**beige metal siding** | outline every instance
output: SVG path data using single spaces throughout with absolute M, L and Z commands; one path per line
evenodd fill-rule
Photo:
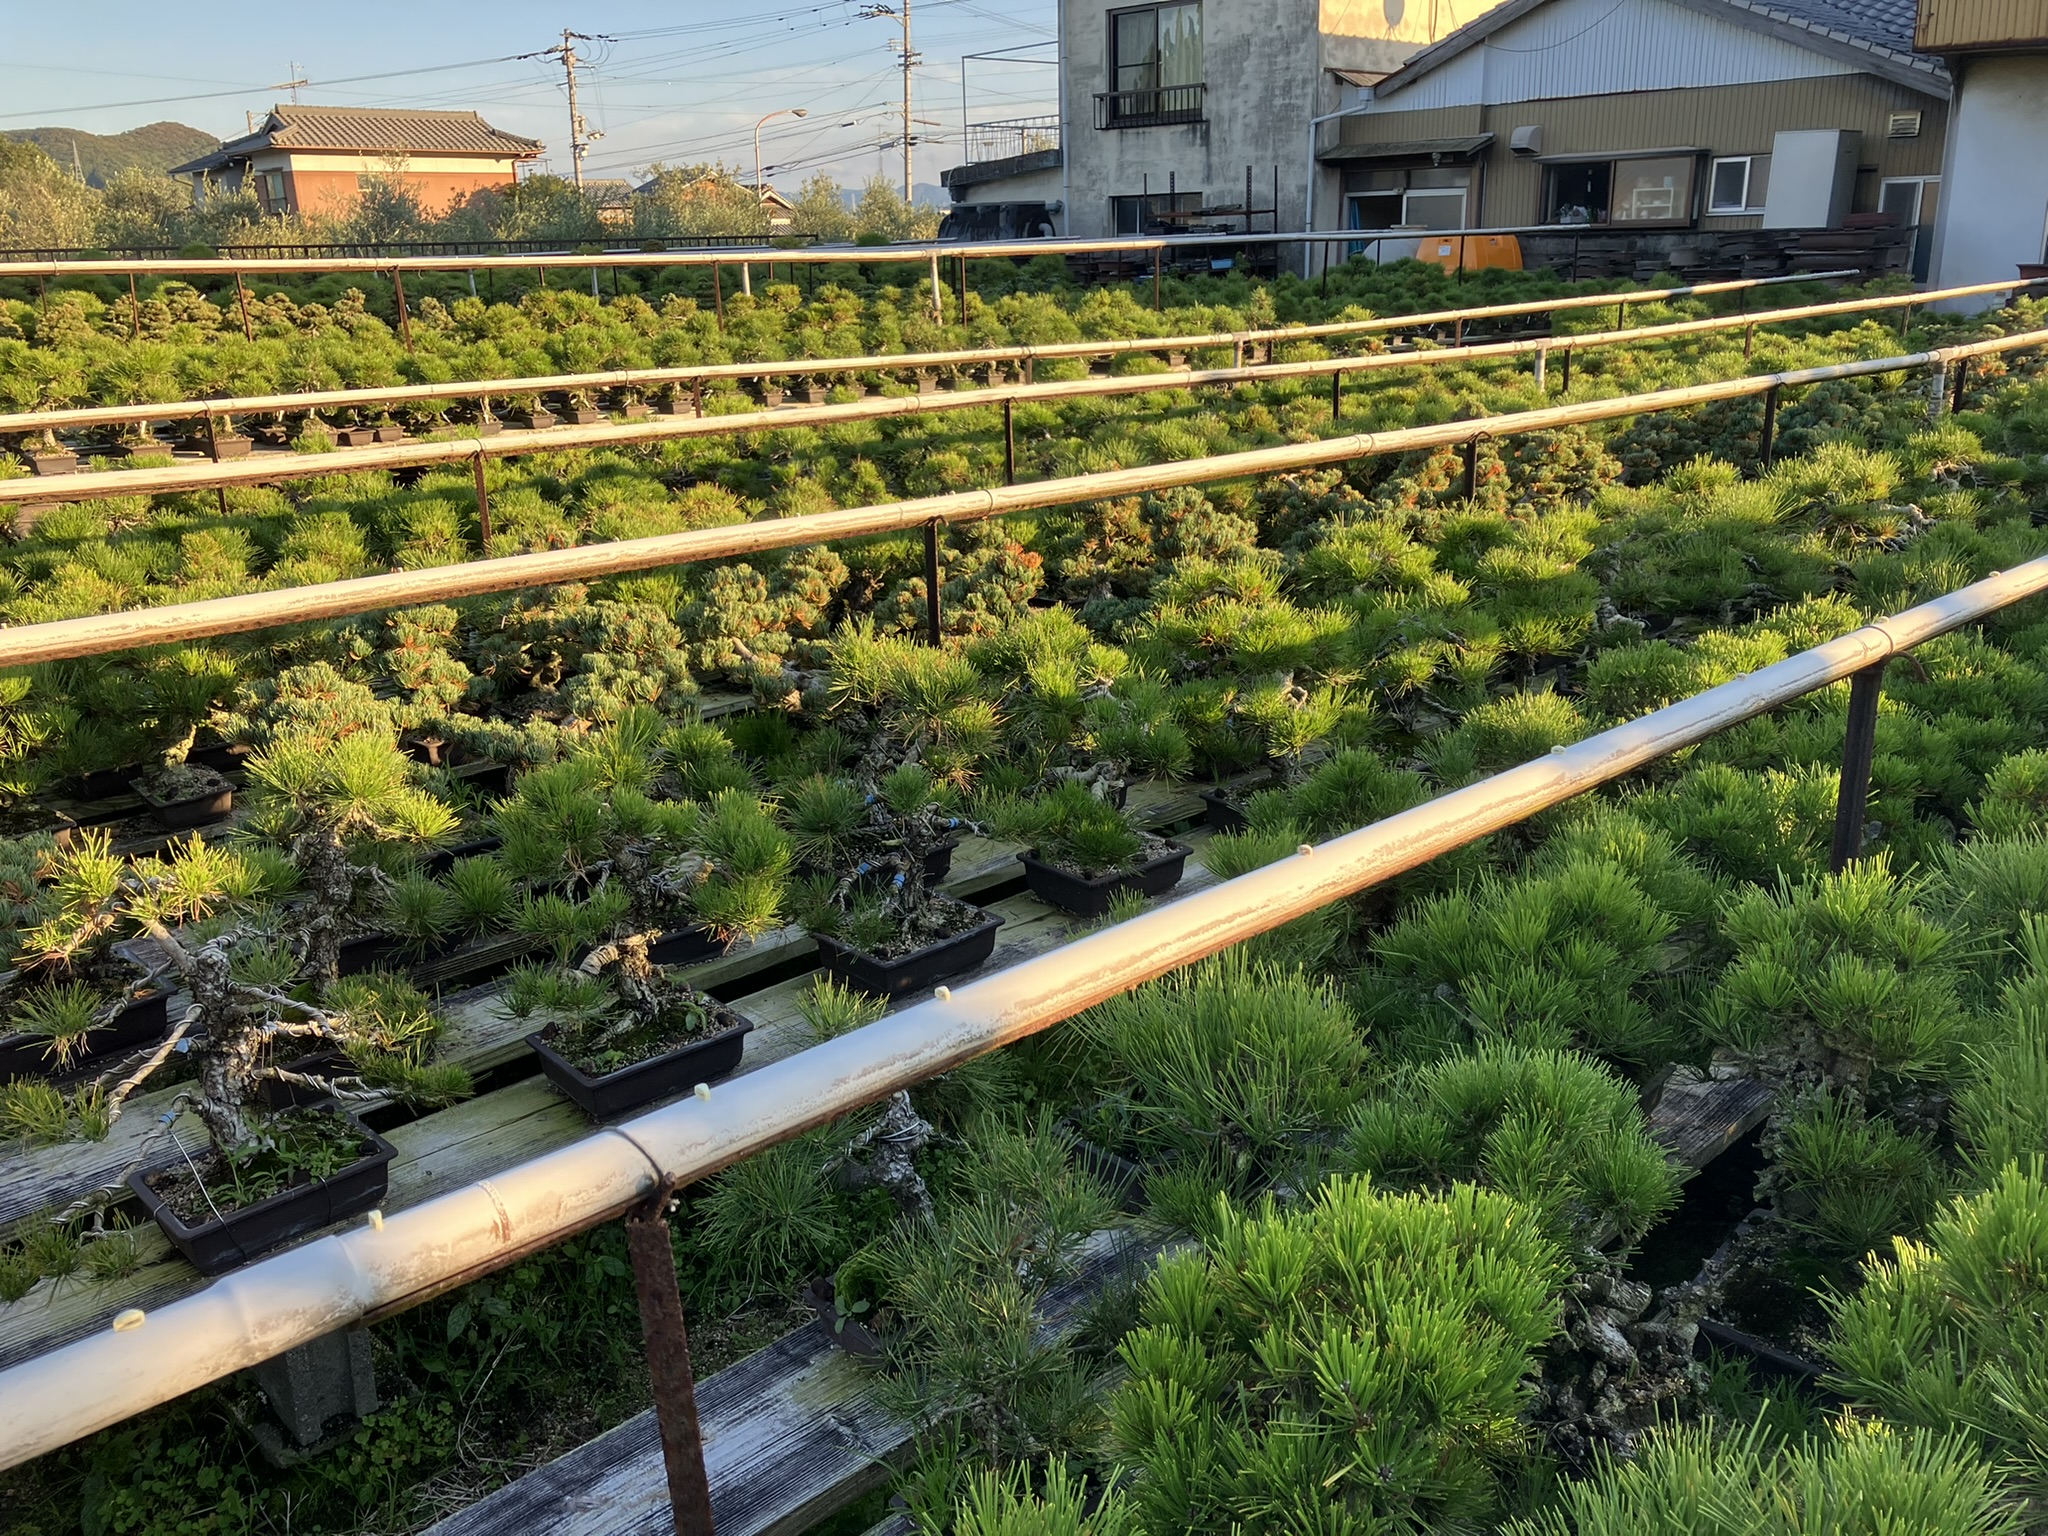
M 2048 44 L 2048 0 L 1919 0 L 1915 46 L 1922 51 L 1938 52 Z
M 1492 106 L 1375 113 L 1340 119 L 1341 142 L 1358 144 L 1439 138 L 1490 131 L 1496 136 L 1484 159 L 1480 218 L 1491 226 L 1535 224 L 1541 215 L 1542 166 L 1511 155 L 1506 146 L 1514 128 L 1540 123 L 1546 156 L 1693 145 L 1716 155 L 1768 153 L 1777 130 L 1848 128 L 1862 134 L 1855 212 L 1875 209 L 1879 182 L 1886 178 L 1940 174 L 1947 103 L 1871 75 L 1853 75 L 1720 87 L 1593 96 Z M 1918 138 L 1887 139 L 1888 117 L 1892 111 L 1920 111 L 1923 121 Z M 1757 216 L 1702 218 L 1698 227 L 1715 230 L 1753 227 Z

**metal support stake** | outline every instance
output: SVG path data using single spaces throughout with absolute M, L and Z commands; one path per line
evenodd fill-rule
M 1024 382 L 1028 385 L 1035 383 L 1035 356 L 1027 356 L 1024 360 Z
M 1533 379 L 1535 388 L 1539 395 L 1547 393 L 1547 367 L 1548 347 L 1538 347 L 1533 354 Z
M 139 339 L 139 299 L 135 274 L 131 271 L 128 275 L 131 303 L 131 340 Z
M 1560 393 L 1568 395 L 1571 387 L 1572 349 L 1567 346 L 1562 351 L 1562 360 Z
M 237 291 L 240 314 L 246 340 L 253 341 L 253 327 L 249 313 L 247 292 L 241 275 L 239 271 L 234 274 Z
M 1775 441 L 1780 388 L 1772 385 L 1764 394 L 1764 414 L 1761 435 L 1759 459 L 1761 467 L 1766 470 L 1773 466 L 1775 455 Z
M 1861 856 L 1884 663 L 1880 661 L 1852 675 L 1837 807 L 1831 850 L 1831 870 L 1838 874 Z
M 752 293 L 751 284 L 751 263 L 744 260 L 741 264 L 742 282 L 742 294 L 751 297 Z
M 934 248 L 930 255 L 931 304 L 934 323 L 943 325 L 944 321 L 940 270 L 938 254 Z
M 1015 398 L 1009 398 L 1004 401 L 1005 463 L 1005 484 L 1014 486 L 1016 479 Z
M 1454 322 L 1454 346 L 1463 346 L 1465 338 L 1465 320 L 1464 316 L 1459 316 Z
M 939 554 L 939 532 L 941 524 L 937 518 L 925 523 L 924 532 L 925 576 L 927 591 L 927 642 L 936 648 L 941 642 L 942 625 Z
M 718 327 L 722 330 L 724 325 L 721 264 L 713 261 L 712 268 L 714 291 L 715 312 Z
M 493 537 L 485 475 L 485 464 L 483 452 L 479 451 L 473 458 L 474 483 L 482 553 L 488 557 Z
M 402 340 L 409 354 L 414 350 L 410 332 L 408 308 L 403 287 L 401 269 L 394 267 L 393 274 L 397 313 Z
M 1957 359 L 1953 375 L 1953 391 L 1951 405 L 1951 412 L 1959 412 L 1964 408 L 1965 388 L 1970 359 L 1966 358 Z
M 209 457 L 215 463 L 219 463 L 221 457 L 218 442 L 215 415 L 209 410 L 204 417 Z
M 700 377 L 692 380 L 692 390 L 694 414 L 700 418 L 705 414 L 704 407 L 704 380 Z
M 1626 302 L 1617 302 L 1617 315 L 1616 326 L 1617 330 L 1627 328 L 1626 311 Z
M 1947 409 L 1949 395 L 1947 374 L 1948 368 L 1946 360 L 1938 357 L 1930 367 L 1928 413 L 1930 422 L 1938 424 Z
M 967 275 L 967 259 L 965 255 L 957 257 L 957 288 L 958 300 L 957 309 L 960 320 L 963 324 L 967 317 L 968 280 Z
M 1906 338 L 1909 331 L 1913 306 L 1909 303 L 1901 307 L 1899 331 L 1902 340 Z
M 625 1225 L 637 1292 L 676 1536 L 713 1536 L 714 1526 L 686 1327 L 675 1275 L 673 1251 L 666 1212 L 669 1197 L 664 1193 L 649 1207 L 627 1218 Z
M 1162 247 L 1155 246 L 1153 252 L 1153 306 L 1156 313 L 1162 309 Z
M 1342 420 L 1342 371 L 1333 371 L 1331 375 L 1331 397 L 1330 401 L 1333 423 Z
M 1469 502 L 1476 499 L 1480 450 L 1486 435 L 1482 433 L 1475 436 L 1467 442 L 1463 468 L 1463 496 Z
M 1753 354 L 1756 327 L 1753 323 L 1746 326 L 1744 330 L 1744 354 L 1745 360 L 1749 360 Z

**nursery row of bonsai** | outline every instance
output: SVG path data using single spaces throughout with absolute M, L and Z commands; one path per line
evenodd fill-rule
M 1855 1529 L 1844 1509 L 1922 1510 L 1923 1530 L 2005 1531 L 2041 1523 L 2038 1328 L 2048 1063 L 2039 914 L 2048 883 L 2048 627 L 2031 604 L 1923 650 L 1886 680 L 1864 858 L 1839 876 L 1825 858 L 1846 719 L 1839 689 L 1729 733 L 1595 801 L 1565 808 L 748 1163 L 689 1195 L 677 1257 L 694 1318 L 775 1315 L 819 1274 L 878 1351 L 877 1380 L 925 1429 L 900 1492 L 929 1531 L 1241 1528 Z M 1780 416 L 1784 462 L 1761 470 L 1754 403 L 1487 446 L 1470 499 L 1449 453 L 1051 512 L 946 535 L 946 644 L 923 645 L 920 552 L 903 540 L 318 626 L 243 643 L 40 668 L 10 684 L 6 758 L 25 833 L 10 844 L 16 1055 L 0 1106 L 13 1137 L 99 1135 L 138 1102 L 198 1113 L 210 1151 L 156 1136 L 121 1187 L 18 1224 L 0 1259 L 13 1302 L 117 1270 L 131 1197 L 203 1268 L 236 1263 L 376 1201 L 390 1146 L 351 1112 L 393 1102 L 424 1113 L 466 1091 L 434 1049 L 434 1002 L 400 973 L 416 957 L 528 948 L 498 992 L 552 1080 L 601 1118 L 737 1068 L 747 1020 L 690 983 L 690 963 L 795 921 L 815 936 L 824 975 L 804 1003 L 821 1036 L 987 959 L 997 933 L 984 911 L 938 892 L 950 843 L 975 834 L 1019 844 L 1032 891 L 1090 921 L 1171 890 L 1189 852 L 1136 822 L 1123 796 L 1148 778 L 1214 786 L 1203 864 L 1225 878 L 2042 552 L 2048 409 L 2029 359 L 1974 371 L 1958 417 L 1929 431 L 1924 393 L 1885 379 L 1818 389 Z M 432 475 L 407 490 L 368 476 L 278 491 L 60 508 L 10 551 L 16 621 L 446 557 L 474 536 Z M 794 510 L 931 475 L 986 473 L 987 424 L 780 435 L 641 458 L 583 453 L 498 469 L 499 551 Z M 458 1428 L 422 1445 L 417 1405 L 369 1421 L 350 1443 L 415 1468 L 366 1492 L 316 1472 L 254 1473 L 216 1427 L 185 1451 L 249 1522 L 309 1497 L 324 1529 L 422 1521 L 424 1481 L 477 1457 Z M 1047 414 L 1033 450 L 1076 465 L 1313 426 L 1316 395 L 1267 385 L 1200 413 L 1171 398 Z M 206 1410 L 189 1403 L 12 1475 L 31 1517 L 80 1504 L 175 1529 L 162 1446 Z M 1698 1072 L 1757 1079 L 1775 1095 L 1759 1143 L 1689 1190 L 1645 1131 L 1644 1106 Z M 1031 1309 L 1118 1213 L 1101 1169 L 1190 1248 L 1115 1295 L 1078 1335 L 1039 1338 Z M 1739 1360 L 1694 1354 L 1707 1312 L 1824 1368 L 1851 1415 L 1801 1395 L 1761 1416 Z M 482 1295 L 379 1325 L 382 1349 L 446 1384 Z M 1378 395 L 1360 414 L 1496 409 L 1528 384 L 1448 371 Z M 464 1399 L 502 1436 L 577 1373 L 566 1363 Z M 577 1278 L 552 1308 L 609 1315 L 624 1276 L 538 1258 L 530 1273 Z M 1876 344 L 1854 335 L 1759 339 L 1774 359 Z M 703 719 L 705 686 L 744 691 L 748 708 Z M 1620 377 L 1702 361 L 1616 357 Z

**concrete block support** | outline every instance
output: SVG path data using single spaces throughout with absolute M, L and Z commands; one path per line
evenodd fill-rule
M 298 1447 L 310 1447 L 321 1439 L 327 1425 L 337 1417 L 362 1418 L 380 1407 L 374 1376 L 370 1338 L 366 1328 L 355 1327 L 334 1332 L 289 1350 L 254 1367 L 253 1374 L 290 1439 Z

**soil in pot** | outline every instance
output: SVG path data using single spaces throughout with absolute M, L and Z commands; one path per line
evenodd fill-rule
M 159 1169 L 130 1173 L 127 1182 L 174 1247 L 202 1273 L 216 1276 L 299 1237 L 369 1208 L 385 1195 L 394 1148 L 352 1116 L 324 1106 L 287 1112 L 269 1119 L 265 1127 L 270 1145 L 223 1154 L 211 1149 Z
M 525 1038 L 550 1081 L 595 1120 L 613 1118 L 648 1103 L 727 1076 L 739 1065 L 752 1023 L 706 994 L 682 991 L 674 1004 L 651 1022 L 625 1010 L 598 1018 L 556 1022 Z
M 131 787 L 150 807 L 159 824 L 172 830 L 208 824 L 226 818 L 232 811 L 234 787 L 218 770 L 189 763 L 169 765 L 132 781 Z
M 157 992 L 133 999 L 106 1025 L 90 1030 L 72 1053 L 65 1072 L 129 1052 L 161 1039 L 167 1025 L 168 992 Z M 0 1084 L 20 1078 L 49 1077 L 61 1070 L 56 1058 L 47 1053 L 48 1039 L 40 1035 L 13 1033 L 0 1035 Z
M 1076 868 L 1048 863 L 1029 853 L 1019 854 L 1028 886 L 1034 895 L 1077 916 L 1092 919 L 1105 915 L 1116 898 L 1127 891 L 1148 897 L 1163 895 L 1180 882 L 1191 850 L 1184 844 L 1153 838 L 1135 867 L 1091 875 Z
M 826 934 L 814 935 L 822 966 L 833 978 L 871 993 L 896 994 L 925 988 L 937 981 L 977 967 L 991 956 L 1002 917 L 945 897 L 933 897 L 928 906 L 938 936 L 928 932 L 905 936 L 872 952 Z

